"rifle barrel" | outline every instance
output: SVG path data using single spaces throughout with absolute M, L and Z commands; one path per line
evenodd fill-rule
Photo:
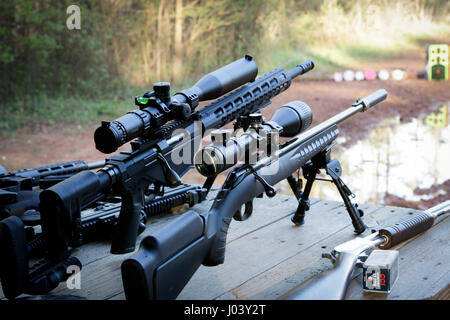
M 263 167 L 273 159 L 279 157 L 297 147 L 304 142 L 322 132 L 326 129 L 345 120 L 350 117 L 359 112 L 363 112 L 387 98 L 387 90 L 381 89 L 362 99 L 358 99 L 353 105 L 340 113 L 324 121 L 307 131 L 303 132 L 296 136 L 290 144 L 274 153 L 273 157 L 267 157 L 262 159 L 253 166 L 255 170 L 257 170 Z
M 99 161 L 94 162 L 90 163 L 87 163 L 87 166 L 89 170 L 93 169 L 102 168 L 104 165 L 105 167 L 105 160 L 101 160 Z
M 431 215 L 435 217 L 433 218 L 437 218 L 445 214 L 450 212 L 450 200 L 447 200 L 447 201 L 428 209 L 424 212 L 426 212 Z
M 450 200 L 447 201 L 438 205 L 428 209 L 422 213 L 407 220 L 382 229 L 377 233 L 384 239 L 383 243 L 379 247 L 382 249 L 388 249 L 423 232 L 431 228 L 435 223 L 438 217 L 450 212 Z

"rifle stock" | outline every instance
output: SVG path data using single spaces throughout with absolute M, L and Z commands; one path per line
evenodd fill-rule
M 174 222 L 159 230 L 153 235 L 147 237 L 142 241 L 137 254 L 126 260 L 121 266 L 123 286 L 127 300 L 136 300 L 175 299 L 202 263 L 208 251 L 209 240 L 204 236 L 204 222 L 201 216 L 193 211 L 188 211 Z
M 76 160 L 70 162 L 60 163 L 34 168 L 18 170 L 18 171 L 0 173 L 0 220 L 12 216 L 22 216 L 27 210 L 38 210 L 39 204 L 39 191 L 33 190 L 35 186 L 41 189 L 46 189 L 80 172 L 94 169 L 102 167 L 105 162 L 101 161 L 90 163 L 80 160 Z

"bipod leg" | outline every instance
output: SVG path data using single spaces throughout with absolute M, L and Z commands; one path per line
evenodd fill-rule
M 327 173 L 331 178 L 342 198 L 352 221 L 354 227 L 354 231 L 356 234 L 360 234 L 365 231 L 367 227 L 364 223 L 361 218 L 364 214 L 362 210 L 357 208 L 358 205 L 352 203 L 349 197 L 354 195 L 350 190 L 343 182 L 340 178 L 341 173 L 342 169 L 338 160 L 334 159 L 327 163 L 326 170 Z
M 302 167 L 303 174 L 307 182 L 304 190 L 301 194 L 299 201 L 299 204 L 296 211 L 294 215 L 291 219 L 294 224 L 299 225 L 304 223 L 305 212 L 310 209 L 310 202 L 309 197 L 313 183 L 314 183 L 316 176 L 319 172 L 320 169 L 316 166 L 313 163 L 309 162 Z
M 302 195 L 301 188 L 302 190 L 302 180 L 300 179 L 297 180 L 292 173 L 291 175 L 287 177 L 287 180 L 290 187 L 297 199 L 299 201 Z

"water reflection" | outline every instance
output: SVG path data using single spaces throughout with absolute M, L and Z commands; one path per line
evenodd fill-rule
M 432 185 L 441 184 L 450 178 L 450 127 L 432 127 L 427 124 L 425 115 L 406 123 L 400 123 L 399 117 L 387 119 L 379 124 L 378 128 L 370 132 L 369 139 L 359 142 L 346 149 L 342 149 L 334 152 L 334 157 L 340 160 L 343 170 L 342 179 L 350 188 L 356 196 L 355 201 L 359 203 L 384 203 L 385 195 L 390 194 L 409 201 L 421 201 L 436 197 L 442 190 L 420 195 L 414 193 L 414 190 L 430 188 Z M 341 199 L 333 184 L 321 181 L 317 181 L 313 187 L 311 197 L 341 201 Z M 291 193 L 287 183 L 283 182 L 277 185 L 278 189 L 281 193 Z M 344 142 L 345 138 L 339 138 L 338 143 Z

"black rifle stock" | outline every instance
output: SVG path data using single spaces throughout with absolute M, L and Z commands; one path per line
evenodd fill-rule
M 29 270 L 26 246 L 21 241 L 19 246 L 10 246 L 24 231 L 14 223 L 5 222 L 5 238 L 10 240 L 7 245 L 0 244 L 0 254 L 8 263 L 1 275 L 3 288 L 7 298 L 13 298 L 22 293 L 45 294 L 54 288 L 57 281 L 50 284 L 42 275 L 51 274 L 53 268 L 69 258 L 71 245 L 76 238 L 81 222 L 80 211 L 89 203 L 94 203 L 106 195 L 117 195 L 121 197 L 122 204 L 115 231 L 112 238 L 111 253 L 122 254 L 134 250 L 139 227 L 145 190 L 151 185 L 175 187 L 181 183 L 180 177 L 191 168 L 196 144 L 206 130 L 220 127 L 239 117 L 255 112 L 268 105 L 273 97 L 286 90 L 294 78 L 312 69 L 315 65 L 309 60 L 288 71 L 282 68 L 278 68 L 264 75 L 194 112 L 193 110 L 201 99 L 210 99 L 253 79 L 255 75 L 254 68 L 239 68 L 244 63 L 251 63 L 248 56 L 245 60 L 233 65 L 231 69 L 223 69 L 190 89 L 183 91 L 171 98 L 164 83 L 154 87 L 155 91 L 135 99 L 141 109 L 133 111 L 111 123 L 103 123 L 95 137 L 97 149 L 110 152 L 127 141 L 136 137 L 136 129 L 142 135 L 130 143 L 132 149 L 121 152 L 107 159 L 103 168 L 96 172 L 81 172 L 60 183 L 40 193 L 40 206 L 42 229 L 47 245 L 47 254 L 44 262 L 38 270 Z M 186 155 L 189 161 L 174 164 L 171 155 L 182 154 L 186 146 L 190 146 L 191 154 Z M 26 270 L 5 285 L 3 281 L 14 270 Z M 177 129 L 184 129 L 188 137 L 184 134 L 170 135 Z M 180 112 L 188 107 L 190 112 Z M 236 74 L 229 74 L 232 70 Z
M 309 130 L 300 134 L 282 146 L 275 153 L 260 160 L 254 164 L 238 167 L 231 171 L 208 212 L 199 214 L 193 211 L 188 212 L 153 235 L 147 237 L 142 241 L 138 252 L 122 263 L 122 277 L 126 298 L 132 300 L 175 299 L 201 264 L 208 266 L 214 266 L 224 262 L 227 233 L 232 217 L 241 217 L 240 208 L 245 205 L 248 218 L 252 201 L 256 197 L 264 193 L 270 197 L 276 195 L 273 185 L 289 177 L 306 163 L 312 160 L 322 152 L 326 152 L 339 133 L 336 124 L 358 112 L 362 112 L 385 99 L 387 95 L 386 90 L 380 90 L 365 98 L 360 99 L 351 107 L 337 115 Z
M 333 268 L 308 282 L 300 288 L 296 288 L 285 294 L 282 298 L 290 300 L 341 300 L 345 298 L 347 288 L 352 278 L 358 260 L 364 255 L 370 254 L 375 248 L 388 249 L 427 230 L 432 227 L 437 217 L 450 212 L 450 199 L 448 201 L 429 209 L 418 215 L 405 221 L 396 224 L 382 229 L 363 238 L 359 237 L 341 244 L 333 249 L 331 256 L 334 261 Z
M 61 177 L 61 180 L 82 171 L 95 169 L 104 166 L 104 161 L 99 161 L 91 163 L 87 163 L 82 160 L 75 160 L 75 161 L 53 164 L 36 168 L 24 169 L 12 172 L 0 173 L 0 189 L 11 191 L 30 190 L 35 186 L 41 186 L 42 180 L 49 177 Z

